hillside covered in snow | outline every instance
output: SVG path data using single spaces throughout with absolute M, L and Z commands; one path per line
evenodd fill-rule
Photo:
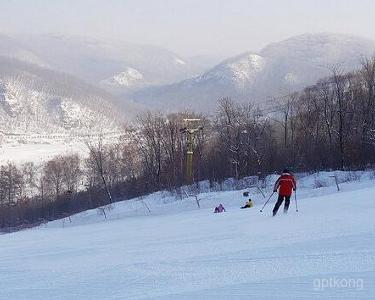
M 2 134 L 30 134 L 98 132 L 100 130 L 110 131 L 120 128 L 121 120 L 127 118 L 118 113 L 111 99 L 112 96 L 70 76 L 14 59 L 0 57 L 0 123 Z M 131 113 L 132 107 L 128 107 Z
M 362 58 L 374 55 L 375 51 L 375 41 L 347 35 L 322 33 L 323 34 L 306 34 L 289 38 L 289 39 L 271 44 L 263 48 L 259 53 L 249 52 L 226 60 L 215 67 L 199 76 L 170 85 L 145 89 L 134 94 L 134 99 L 141 103 L 171 111 L 186 109 L 195 109 L 199 111 L 209 112 L 216 106 L 218 98 L 229 97 L 238 102 L 251 101 L 257 103 L 264 103 L 273 97 L 284 96 L 313 84 L 320 79 L 331 75 L 331 67 L 340 66 L 345 73 L 360 68 Z
M 242 191 L 210 192 L 198 195 L 202 208 L 197 210 L 194 198 L 179 200 L 161 193 L 115 204 L 114 208 L 107 212 L 107 219 L 97 210 L 88 211 L 65 219 L 52 222 L 33 229 L 10 234 L 1 235 L 0 264 L 4 270 L 0 298 L 8 299 L 198 299 L 372 299 L 375 295 L 375 244 L 373 214 L 374 181 L 372 172 L 342 173 L 323 173 L 299 177 L 298 200 L 299 212 L 295 212 L 293 199 L 288 216 L 281 214 L 273 218 L 271 214 L 274 198 L 262 213 L 258 212 L 265 199 L 258 191 L 250 188 L 250 194 L 256 204 L 253 208 L 241 210 L 239 206 L 244 202 Z M 217 203 L 223 203 L 228 212 L 218 214 L 211 213 Z M 340 183 L 340 193 L 336 188 L 332 175 L 336 175 Z M 264 192 L 269 195 L 274 178 L 272 177 Z

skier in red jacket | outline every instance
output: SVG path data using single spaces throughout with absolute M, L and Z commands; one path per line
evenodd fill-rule
M 280 206 L 284 200 L 285 199 L 284 209 L 284 213 L 287 213 L 289 206 L 290 202 L 290 198 L 292 194 L 292 191 L 296 191 L 296 181 L 293 175 L 291 175 L 287 169 L 284 169 L 282 174 L 275 183 L 274 190 L 276 193 L 278 189 L 279 194 L 278 199 L 273 210 L 273 216 L 275 216 Z

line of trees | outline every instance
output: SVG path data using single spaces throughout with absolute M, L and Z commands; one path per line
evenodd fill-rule
M 0 168 L 0 227 L 31 226 L 50 220 L 66 217 L 74 213 L 160 190 L 174 190 L 186 184 L 185 176 L 186 162 L 186 138 L 179 130 L 185 126 L 184 118 L 199 118 L 204 129 L 196 135 L 193 160 L 195 181 L 208 180 L 213 183 L 220 182 L 230 177 L 239 179 L 245 176 L 256 175 L 261 177 L 287 167 L 295 171 L 311 171 L 333 169 L 361 169 L 372 166 L 375 161 L 374 141 L 375 137 L 375 58 L 363 59 L 361 71 L 345 74 L 337 67 L 332 68 L 333 75 L 302 91 L 273 100 L 267 109 L 262 109 L 250 103 L 239 104 L 227 98 L 219 99 L 216 115 L 212 118 L 189 112 L 167 115 L 149 112 L 141 115 L 133 125 L 127 127 L 117 143 L 107 143 L 101 138 L 87 142 L 88 154 L 84 159 L 78 155 L 58 156 L 40 166 L 29 163 L 19 166 L 9 163 Z

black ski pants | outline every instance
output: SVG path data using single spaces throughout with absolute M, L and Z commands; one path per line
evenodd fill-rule
M 279 208 L 284 200 L 285 198 L 284 211 L 285 212 L 287 212 L 290 204 L 290 197 L 292 196 L 284 196 L 279 194 L 278 199 L 273 210 L 273 215 L 277 215 L 276 214 Z

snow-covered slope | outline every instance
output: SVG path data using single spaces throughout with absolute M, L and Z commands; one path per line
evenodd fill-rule
M 0 57 L 0 125 L 2 134 L 62 133 L 73 132 L 97 132 L 101 130 L 110 131 L 119 128 L 121 119 L 114 106 L 110 95 L 72 77 L 14 59 Z M 129 107 L 130 112 L 133 107 Z
M 217 80 L 218 81 L 231 81 L 235 85 L 240 88 L 242 87 L 241 82 L 245 82 L 247 86 L 248 85 L 252 85 L 258 73 L 262 71 L 264 67 L 264 60 L 260 55 L 246 53 L 246 54 L 236 57 L 224 62 L 198 78 L 198 82 L 201 81 Z
M 373 220 L 373 206 L 374 182 L 369 173 L 362 175 L 361 181 L 342 183 L 340 192 L 336 192 L 331 174 L 326 173 L 319 176 L 314 175 L 300 180 L 299 198 L 299 213 L 295 212 L 293 202 L 289 214 L 271 218 L 272 202 L 261 215 L 259 208 L 263 201 L 261 195 L 251 191 L 257 205 L 253 209 L 240 210 L 238 205 L 244 201 L 240 191 L 200 194 L 203 209 L 197 210 L 193 198 L 177 202 L 170 197 L 162 198 L 159 193 L 147 198 L 119 203 L 108 214 L 110 219 L 106 220 L 93 210 L 74 216 L 70 224 L 68 219 L 56 221 L 35 229 L 0 236 L 0 265 L 3 272 L 0 294 L 1 299 L 216 299 L 373 299 L 375 295 L 375 224 Z M 227 207 L 227 213 L 212 214 L 213 206 L 221 202 Z M 317 181 L 327 187 L 315 189 Z M 152 214 L 148 215 L 145 203 L 150 206 Z
M 200 76 L 167 86 L 150 88 L 134 94 L 134 98 L 142 103 L 171 110 L 185 109 L 186 108 L 209 112 L 215 107 L 218 99 L 222 97 L 231 97 L 238 101 L 251 101 L 260 103 L 271 97 L 283 95 L 303 88 L 314 83 L 319 79 L 330 74 L 330 66 L 341 65 L 344 71 L 350 71 L 360 67 L 360 59 L 364 56 L 372 56 L 375 52 L 375 41 L 347 35 L 322 33 L 324 34 L 306 34 L 268 45 L 258 53 L 249 52 L 227 60 Z
M 143 74 L 137 70 L 133 68 L 127 67 L 125 70 L 117 74 L 112 77 L 102 81 L 102 84 L 120 88 L 123 87 L 128 88 L 132 88 L 137 86 L 142 83 L 143 79 Z

